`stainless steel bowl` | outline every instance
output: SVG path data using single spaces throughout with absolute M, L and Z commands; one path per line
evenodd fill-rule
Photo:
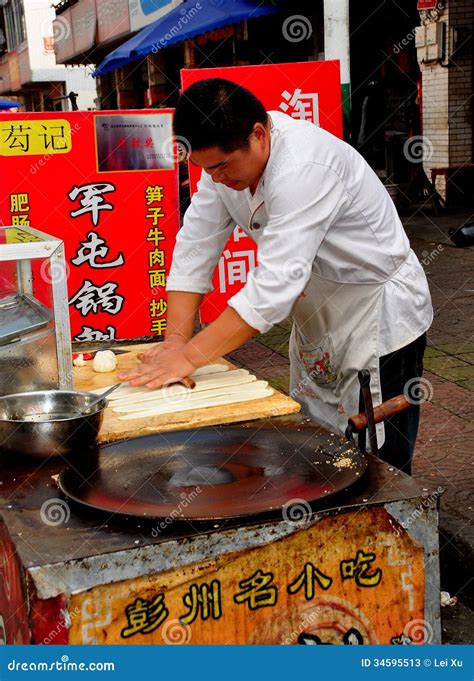
M 90 448 L 95 444 L 103 417 L 103 412 L 108 403 L 105 398 L 97 403 L 90 414 L 77 416 L 77 412 L 84 410 L 98 397 L 94 393 L 71 391 L 47 390 L 14 394 L 0 397 L 0 450 L 28 455 L 38 458 L 48 458 L 52 456 L 62 456 Z

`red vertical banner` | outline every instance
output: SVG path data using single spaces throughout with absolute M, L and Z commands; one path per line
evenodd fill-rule
M 242 85 L 255 94 L 269 111 L 274 110 L 286 113 L 296 119 L 306 120 L 318 125 L 339 137 L 343 137 L 341 90 L 339 61 L 322 61 L 320 62 L 308 62 L 200 69 L 185 69 L 180 72 L 183 90 L 199 80 L 207 78 L 224 78 Z M 236 228 L 221 257 L 213 278 L 213 291 L 206 296 L 201 307 L 201 321 L 207 323 L 216 318 L 224 309 L 228 300 L 245 284 L 248 271 L 257 263 L 257 251 L 255 243 L 240 230 Z M 195 190 L 201 171 L 190 165 L 191 190 Z
M 0 644 L 29 644 L 31 637 L 28 624 L 28 604 L 25 586 L 22 579 L 20 564 L 13 543 L 2 520 L 0 526 Z
M 76 340 L 92 341 L 132 338 L 163 333 L 166 326 L 166 280 L 179 224 L 178 173 L 172 138 L 172 110 L 136 111 L 34 113 L 3 115 L 0 124 L 0 157 L 4 168 L 0 212 L 3 224 L 32 227 L 62 239 L 65 245 L 68 268 L 68 288 L 72 337 Z

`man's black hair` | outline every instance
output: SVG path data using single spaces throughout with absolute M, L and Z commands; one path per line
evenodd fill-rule
M 175 136 L 196 151 L 216 146 L 227 153 L 248 147 L 250 135 L 256 122 L 266 124 L 267 114 L 264 105 L 250 91 L 235 83 L 224 79 L 213 78 L 199 81 L 185 90 L 178 100 L 176 107 L 173 126 Z

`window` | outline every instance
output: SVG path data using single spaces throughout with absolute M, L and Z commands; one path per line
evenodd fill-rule
M 24 13 L 23 3 L 22 0 L 7 0 L 3 6 L 5 24 L 8 50 L 13 50 L 26 40 L 26 33 Z

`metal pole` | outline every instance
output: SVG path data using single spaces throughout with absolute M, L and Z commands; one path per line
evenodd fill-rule
M 345 139 L 349 139 L 351 102 L 350 67 L 350 34 L 349 11 L 349 0 L 324 0 L 324 51 L 326 60 L 336 59 L 340 61 L 341 75 L 341 82 L 344 128 Z

